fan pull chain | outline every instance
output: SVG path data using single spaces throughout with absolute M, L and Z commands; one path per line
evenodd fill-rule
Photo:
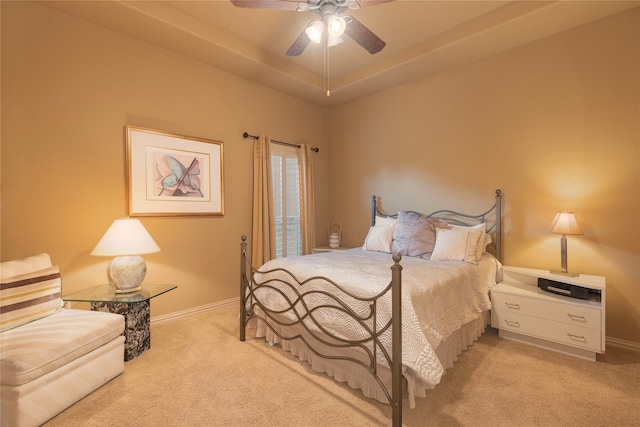
M 326 75 L 326 97 L 330 97 L 330 69 L 329 48 L 329 37 L 327 33 L 326 37 L 325 50 Z

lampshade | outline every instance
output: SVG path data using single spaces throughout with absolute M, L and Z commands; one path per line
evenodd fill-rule
M 316 20 L 309 24 L 305 30 L 308 37 L 312 42 L 316 43 L 320 43 L 322 38 L 322 34 L 324 30 L 324 25 L 320 20 Z
M 327 45 L 328 47 L 332 47 L 337 45 L 343 42 L 344 41 L 341 37 L 337 37 L 329 36 L 328 38 Z
M 548 228 L 548 231 L 559 234 L 568 235 L 582 235 L 583 233 L 576 220 L 574 213 L 572 212 L 558 211 Z
M 341 17 L 337 15 L 329 15 L 326 21 L 328 32 L 331 37 L 337 38 L 344 34 L 346 28 L 346 24 L 345 20 Z
M 146 264 L 140 255 L 152 253 L 161 251 L 159 247 L 138 219 L 123 218 L 115 220 L 92 251 L 90 255 L 101 256 L 114 256 L 107 267 L 107 276 L 110 284 L 114 286 L 116 293 L 126 293 L 140 290 L 142 281 L 146 275 Z
M 159 247 L 138 219 L 125 218 L 115 220 L 103 236 L 91 253 L 91 255 L 100 256 L 110 256 L 139 255 L 152 253 L 161 251 Z

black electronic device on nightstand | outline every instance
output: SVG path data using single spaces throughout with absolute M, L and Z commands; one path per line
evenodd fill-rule
M 545 291 L 575 298 L 584 299 L 589 299 L 589 288 L 584 287 L 568 283 L 565 283 L 543 278 L 537 278 L 537 284 L 539 288 Z

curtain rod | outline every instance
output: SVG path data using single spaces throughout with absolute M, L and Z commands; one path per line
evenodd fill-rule
M 301 145 L 284 142 L 272 139 L 270 141 L 273 143 L 299 148 L 301 148 Z M 245 132 L 242 135 L 244 139 L 249 138 L 251 138 L 255 140 L 259 138 L 259 136 L 251 135 L 249 133 Z M 312 147 L 311 150 L 315 152 L 319 152 L 319 148 L 315 147 Z

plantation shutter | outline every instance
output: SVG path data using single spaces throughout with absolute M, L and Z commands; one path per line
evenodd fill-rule
M 276 258 L 302 254 L 302 241 L 300 207 L 300 181 L 298 163 L 297 148 L 276 144 L 271 144 L 271 158 L 274 207 Z

